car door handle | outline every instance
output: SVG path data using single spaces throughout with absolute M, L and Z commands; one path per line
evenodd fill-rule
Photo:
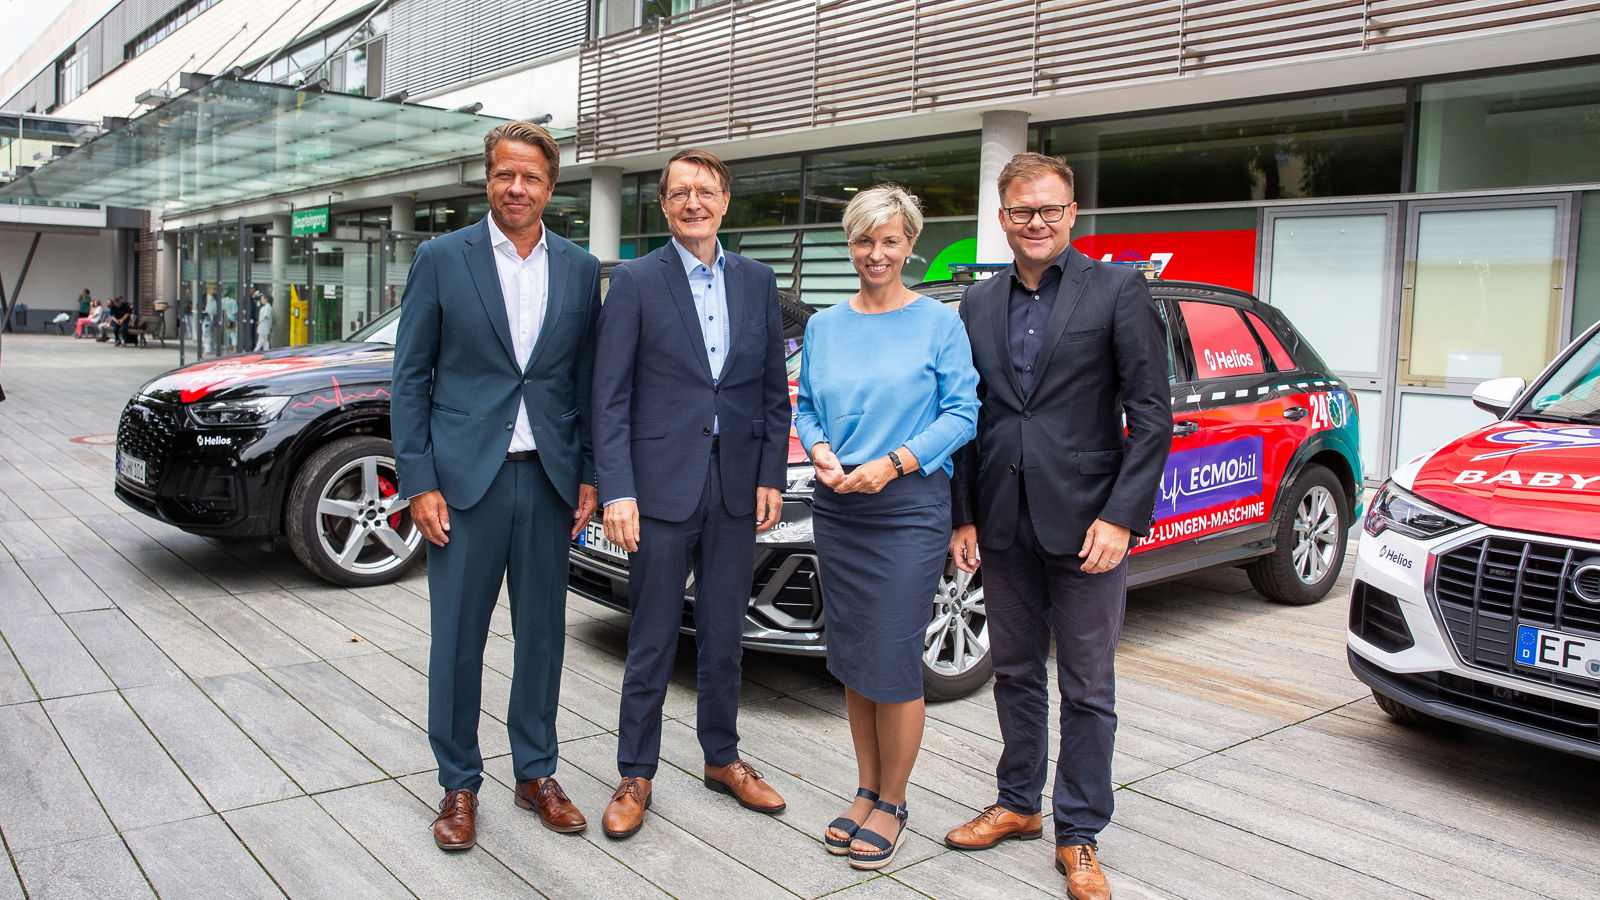
M 1173 437 L 1186 437 L 1195 434 L 1200 428 L 1199 423 L 1191 420 L 1177 421 L 1173 426 Z
M 1284 410 L 1283 415 L 1286 419 L 1293 421 L 1298 421 L 1308 415 L 1310 411 L 1308 408 L 1301 406 L 1293 406 Z

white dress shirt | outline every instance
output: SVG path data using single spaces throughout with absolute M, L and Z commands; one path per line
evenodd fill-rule
M 547 236 L 542 226 L 540 239 L 526 258 L 520 257 L 512 241 L 498 228 L 491 214 L 487 219 L 498 277 L 510 327 L 511 338 L 519 367 L 525 369 L 542 328 L 548 305 L 549 270 Z M 508 452 L 532 451 L 536 449 L 525 404 L 519 402 L 516 422 Z

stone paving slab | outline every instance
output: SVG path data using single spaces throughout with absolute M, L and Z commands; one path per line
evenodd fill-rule
M 125 507 L 111 494 L 113 449 L 70 439 L 114 433 L 123 398 L 148 376 L 177 364 L 175 349 L 112 353 L 102 345 L 24 334 L 5 338 L 6 403 L 0 403 L 0 772 L 0 897 L 428 897 L 817 898 L 1021 898 L 1065 896 L 1050 840 L 1012 841 L 980 854 L 945 849 L 942 834 L 990 802 L 1000 742 L 991 693 L 930 706 L 922 753 L 909 792 L 910 834 L 894 864 L 882 873 L 858 873 L 820 847 L 823 828 L 848 805 L 856 781 L 842 692 L 820 660 L 747 653 L 742 688 L 741 749 L 789 801 L 782 815 L 760 816 L 703 787 L 695 724 L 694 643 L 682 640 L 666 700 L 661 772 L 644 830 L 627 842 L 605 839 L 597 823 L 617 779 L 615 731 L 628 617 L 574 597 L 567 603 L 558 778 L 592 823 L 583 835 L 556 835 L 511 802 L 514 779 L 504 724 L 514 653 L 504 596 L 490 625 L 480 737 L 486 759 L 479 847 L 456 855 L 437 851 L 427 830 L 441 792 L 426 738 L 429 608 L 423 568 L 394 584 L 349 590 L 320 582 L 284 551 L 187 535 Z M 1600 896 L 1600 764 L 1457 728 L 1404 729 L 1382 715 L 1344 664 L 1344 584 L 1324 603 L 1296 608 L 1265 603 L 1238 570 L 1214 570 L 1133 592 L 1119 652 L 1117 813 L 1100 846 L 1118 898 L 1560 898 Z M 57 385 L 67 376 L 106 387 L 61 401 Z

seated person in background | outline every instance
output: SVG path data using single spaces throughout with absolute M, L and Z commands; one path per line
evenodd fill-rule
M 115 346 L 123 346 L 127 341 L 127 329 L 132 322 L 132 307 L 119 295 L 112 301 L 108 314 L 108 319 L 111 331 L 115 339 Z
M 99 300 L 95 299 L 91 301 L 88 307 L 78 319 L 75 324 L 75 338 L 83 338 L 88 330 L 92 329 L 98 333 L 99 327 L 105 316 L 105 309 Z

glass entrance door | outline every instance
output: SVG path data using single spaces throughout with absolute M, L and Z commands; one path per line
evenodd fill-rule
M 1533 200 L 1417 202 L 1410 208 L 1403 275 L 1392 464 L 1398 465 L 1492 419 L 1470 403 L 1471 390 L 1484 380 L 1506 376 L 1534 377 L 1559 349 L 1564 309 L 1562 299 L 1566 278 L 1568 201 L 1564 196 Z
M 1361 452 L 1364 476 L 1378 481 L 1387 474 L 1385 413 L 1392 391 L 1389 361 L 1393 351 L 1395 236 L 1399 215 L 1398 203 L 1318 207 L 1315 211 L 1270 210 L 1265 214 L 1264 239 L 1258 279 L 1264 300 L 1277 307 L 1304 333 L 1331 368 L 1351 386 L 1361 412 Z

